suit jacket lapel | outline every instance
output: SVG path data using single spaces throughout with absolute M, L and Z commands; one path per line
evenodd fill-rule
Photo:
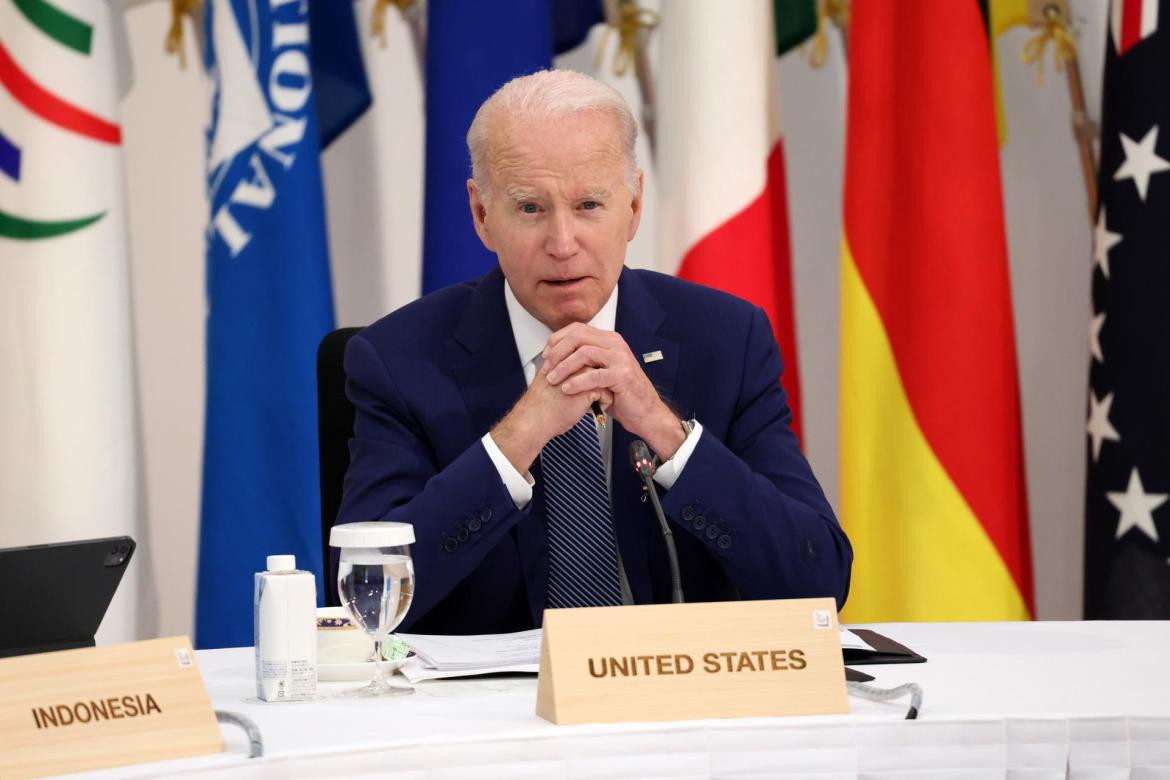
M 479 281 L 476 296 L 455 333 L 455 340 L 465 357 L 455 365 L 453 372 L 469 413 L 474 430 L 481 436 L 503 417 L 527 388 L 504 298 L 504 277 L 498 266 Z M 547 587 L 547 530 L 544 519 L 542 491 L 538 489 L 516 526 L 514 533 L 534 622 L 539 625 Z M 539 481 L 539 461 L 532 466 L 533 477 Z
M 464 358 L 456 358 L 453 373 L 465 401 L 474 429 L 482 434 L 497 422 L 524 392 L 526 386 L 505 304 L 503 291 L 504 277 L 497 266 L 477 283 L 477 292 L 453 336 Z
M 651 571 L 660 568 L 657 558 L 665 554 L 660 545 L 648 545 L 658 536 L 657 522 L 650 502 L 641 502 L 642 482 L 629 464 L 628 449 L 635 436 L 616 424 L 613 441 L 613 497 L 614 517 L 623 563 L 634 600 L 638 603 L 654 602 Z M 669 402 L 672 397 L 678 372 L 680 352 L 678 343 L 661 336 L 658 332 L 665 320 L 665 312 L 635 273 L 625 268 L 620 276 L 616 329 L 626 341 L 634 356 L 664 399 Z M 645 362 L 643 355 L 661 351 L 662 359 Z M 655 555 L 655 563 L 651 566 L 651 555 Z

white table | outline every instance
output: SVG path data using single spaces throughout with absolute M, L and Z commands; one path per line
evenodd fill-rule
M 384 700 L 339 700 L 331 694 L 355 683 L 321 684 L 322 701 L 269 705 L 255 701 L 251 648 L 201 651 L 197 655 L 215 708 L 242 713 L 257 723 L 264 736 L 265 757 L 247 760 L 243 731 L 224 726 L 228 753 L 94 773 L 89 776 L 214 778 L 369 777 L 436 780 L 442 778 L 661 778 L 890 777 L 1170 777 L 1170 622 L 895 624 L 869 626 L 927 656 L 928 664 L 864 666 L 882 687 L 915 680 L 924 688 L 924 705 L 918 721 L 904 721 L 905 701 L 883 705 L 852 698 L 850 715 L 785 718 L 761 718 L 557 727 L 535 716 L 535 677 L 423 683 L 415 695 Z

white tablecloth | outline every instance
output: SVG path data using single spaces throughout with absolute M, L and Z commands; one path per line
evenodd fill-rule
M 904 721 L 905 701 L 880 705 L 851 697 L 849 715 L 570 726 L 555 726 L 535 716 L 536 678 L 423 682 L 415 695 L 381 700 L 336 699 L 333 694 L 355 683 L 321 684 L 322 700 L 304 703 L 266 704 L 255 700 L 251 648 L 199 651 L 198 658 L 214 707 L 243 714 L 257 723 L 264 737 L 265 757 L 247 760 L 244 732 L 225 725 L 228 753 L 93 773 L 94 777 L 205 777 L 209 778 L 366 777 L 437 780 L 443 778 L 611 778 L 942 777 L 1085 778 L 1170 777 L 1170 622 L 1005 623 L 1001 624 L 893 624 L 870 626 L 928 657 L 927 664 L 866 666 L 881 687 L 916 681 L 924 688 L 924 705 L 918 721 Z

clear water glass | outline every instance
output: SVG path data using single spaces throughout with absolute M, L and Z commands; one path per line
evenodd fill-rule
M 382 645 L 388 636 L 401 622 L 410 608 L 414 589 L 414 573 L 409 544 L 389 547 L 342 547 L 340 551 L 337 587 L 341 602 L 357 625 L 371 636 L 374 642 L 375 676 L 368 686 L 345 691 L 338 695 L 363 697 L 413 694 L 413 688 L 392 684 L 383 664 Z

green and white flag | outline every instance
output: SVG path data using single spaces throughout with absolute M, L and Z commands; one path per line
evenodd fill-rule
M 96 0 L 0 0 L 0 547 L 129 534 L 143 544 L 137 413 L 119 103 L 129 79 L 120 6 Z M 101 641 L 137 639 L 146 559 L 140 546 L 98 635 Z M 46 572 L 46 586 L 75 587 L 64 572 Z

